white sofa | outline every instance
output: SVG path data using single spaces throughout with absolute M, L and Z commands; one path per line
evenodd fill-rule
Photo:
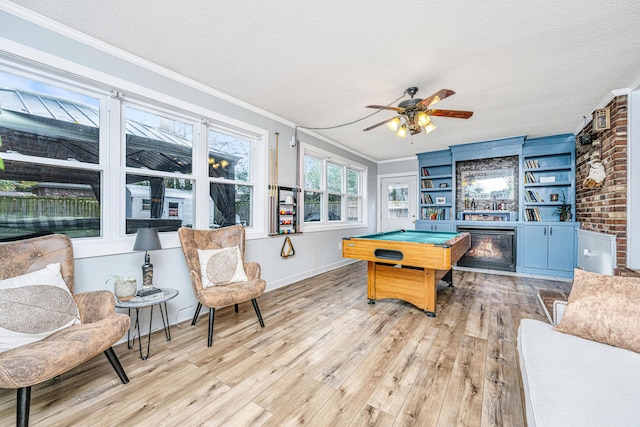
M 518 331 L 518 352 L 525 399 L 527 423 L 529 427 L 612 426 L 640 426 L 640 353 L 581 338 L 553 330 L 553 325 L 532 319 L 522 319 Z M 556 314 L 562 314 L 563 305 L 556 302 Z M 629 319 L 631 323 L 639 319 Z M 560 315 L 555 321 L 560 322 Z

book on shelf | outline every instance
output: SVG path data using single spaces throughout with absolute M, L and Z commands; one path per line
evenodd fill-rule
M 539 161 L 536 159 L 525 160 L 525 166 L 530 169 L 540 168 L 539 167 Z
M 421 196 L 423 205 L 424 204 L 431 204 L 433 203 L 432 199 L 430 195 L 425 193 L 422 193 Z
M 534 222 L 540 222 L 541 220 L 541 216 L 538 208 L 527 208 L 525 209 L 525 213 L 527 220 L 527 221 Z
M 529 172 L 525 172 L 525 183 L 535 183 L 537 182 L 534 174 L 533 173 L 528 171 Z
M 430 189 L 434 188 L 434 184 L 433 184 L 432 180 L 428 179 L 425 179 L 421 180 L 421 188 L 426 189 Z
M 541 196 L 537 191 L 530 190 L 526 190 L 524 193 L 525 201 L 528 202 L 536 202 L 536 203 L 540 202 L 544 202 L 544 200 Z
M 429 176 L 428 169 L 426 167 L 422 167 L 422 176 Z

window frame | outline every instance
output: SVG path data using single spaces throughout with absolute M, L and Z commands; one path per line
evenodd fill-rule
M 251 224 L 244 229 L 247 235 L 266 235 L 267 229 L 265 220 L 259 221 L 259 218 L 264 218 L 269 215 L 259 215 L 260 212 L 266 212 L 268 209 L 264 201 L 267 197 L 266 190 L 258 183 L 266 181 L 267 168 L 263 166 L 266 162 L 266 152 L 261 157 L 260 152 L 261 141 L 266 139 L 269 134 L 259 133 L 245 129 L 240 129 L 217 122 L 206 121 L 205 124 L 203 143 L 205 152 L 204 158 L 203 169 L 208 181 L 207 190 L 207 195 L 209 194 L 208 189 L 212 183 L 218 183 L 228 185 L 237 185 L 251 187 L 252 191 L 251 201 L 252 209 Z M 236 179 L 209 177 L 207 161 L 208 163 L 209 149 L 208 134 L 210 130 L 219 133 L 230 135 L 250 142 L 250 168 L 249 179 L 245 181 Z M 212 213 L 207 210 L 208 214 Z
M 304 222 L 304 202 L 299 204 L 301 231 L 306 232 L 311 232 L 358 227 L 367 225 L 366 207 L 367 203 L 367 190 L 366 186 L 368 170 L 366 166 L 352 161 L 332 153 L 328 152 L 305 143 L 301 143 L 300 169 L 302 173 L 301 180 L 301 196 L 304 201 L 305 191 L 321 193 L 321 216 L 320 221 Z M 305 172 L 305 160 L 308 156 L 321 160 L 321 170 L 320 189 L 306 188 Z M 342 167 L 342 192 L 328 191 L 328 164 L 336 165 Z M 329 195 L 337 195 L 341 197 L 341 220 L 329 220 Z M 348 194 L 347 173 L 348 169 L 359 173 L 358 195 Z M 359 220 L 351 222 L 348 218 L 348 198 L 357 198 L 359 202 Z
M 135 234 L 126 235 L 126 215 L 125 208 L 126 174 L 130 173 L 151 176 L 169 176 L 173 178 L 194 180 L 194 228 L 208 228 L 208 203 L 198 203 L 198 200 L 207 200 L 209 180 L 206 165 L 208 146 L 206 139 L 206 126 L 213 126 L 220 130 L 252 138 L 251 161 L 254 180 L 252 200 L 252 226 L 246 228 L 246 239 L 267 237 L 267 190 L 258 183 L 267 181 L 267 165 L 269 142 L 269 131 L 164 93 L 160 93 L 137 84 L 94 72 L 63 61 L 59 68 L 44 65 L 44 59 L 35 54 L 33 58 L 21 57 L 0 53 L 0 69 L 15 75 L 71 90 L 100 100 L 99 159 L 98 164 L 93 164 L 28 156 L 16 153 L 2 153 L 2 159 L 70 168 L 93 170 L 101 173 L 101 235 L 97 237 L 72 238 L 75 259 L 132 252 Z M 125 105 L 176 119 L 193 123 L 192 174 L 180 174 L 126 167 Z M 163 248 L 179 247 L 180 243 L 176 232 L 164 232 L 160 234 Z

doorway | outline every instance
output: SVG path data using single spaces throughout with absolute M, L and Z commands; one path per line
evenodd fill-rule
M 417 206 L 418 200 L 416 192 L 417 190 L 417 175 L 405 175 L 381 177 L 378 198 L 380 202 L 379 228 L 381 232 L 402 229 L 415 229 L 415 223 L 417 212 Z

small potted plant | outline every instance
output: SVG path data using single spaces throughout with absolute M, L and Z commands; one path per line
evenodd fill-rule
M 106 284 L 113 282 L 114 290 L 114 294 L 118 300 L 122 300 L 122 301 L 131 299 L 135 297 L 137 290 L 137 281 L 134 276 L 118 275 L 113 275 L 108 277 L 105 281 Z
M 561 204 L 557 207 L 556 211 L 560 218 L 560 221 L 571 221 L 572 219 L 572 205 L 566 202 L 565 192 L 562 192 L 562 199 Z

